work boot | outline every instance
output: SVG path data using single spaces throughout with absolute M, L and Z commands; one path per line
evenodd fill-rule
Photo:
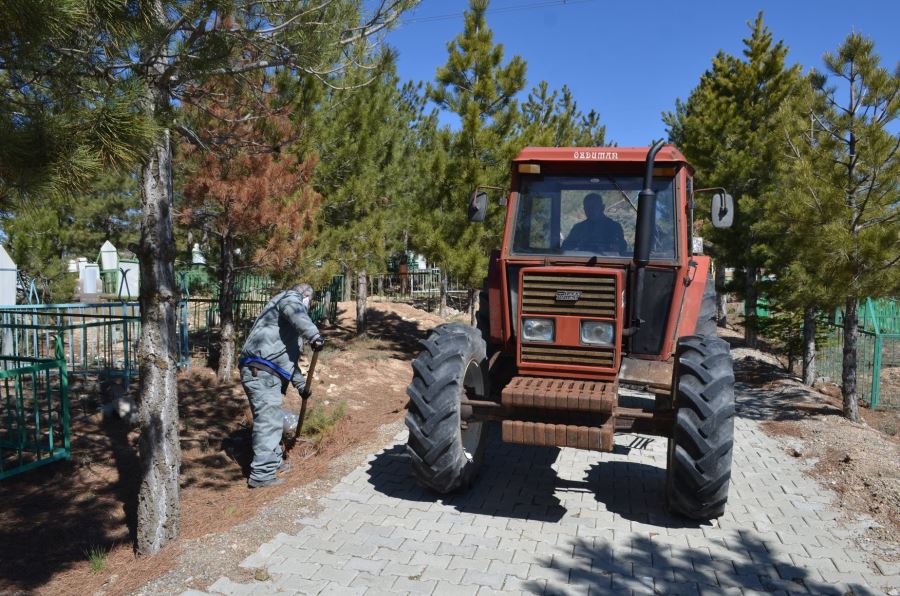
M 289 472 L 293 469 L 293 465 L 287 461 L 282 461 L 280 465 L 276 468 L 276 473 L 285 474 Z
M 269 479 L 260 481 L 249 479 L 247 484 L 249 488 L 262 488 L 280 485 L 283 484 L 284 480 L 283 478 L 278 478 L 274 477 Z

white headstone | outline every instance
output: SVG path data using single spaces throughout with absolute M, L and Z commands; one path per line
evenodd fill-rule
M 118 253 L 116 247 L 108 240 L 100 247 L 100 266 L 102 270 L 114 270 L 118 268 Z
M 68 262 L 67 268 L 67 272 L 70 273 L 77 273 L 78 271 L 78 263 L 76 259 L 70 259 Z
M 201 265 L 206 264 L 206 260 L 202 253 L 198 243 L 194 243 L 192 251 L 192 264 L 199 264 Z
M 122 298 L 139 298 L 139 264 L 135 262 L 124 261 L 119 263 L 120 272 L 120 294 Z
M 81 269 L 80 275 L 81 285 L 81 290 L 83 294 L 95 294 L 99 293 L 100 281 L 99 265 L 95 263 L 86 263 Z
M 15 304 L 16 300 L 17 270 L 17 265 L 8 254 L 2 246 L 0 246 L 0 305 L 10 305 Z

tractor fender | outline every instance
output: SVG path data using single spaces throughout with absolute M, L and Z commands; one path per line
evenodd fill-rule
M 490 343 L 495 344 L 502 344 L 504 340 L 502 325 L 504 317 L 503 308 L 504 302 L 501 289 L 502 281 L 501 277 L 500 250 L 492 250 L 490 254 L 487 281 L 487 287 L 489 310 L 489 331 Z
M 693 255 L 690 260 L 682 281 L 684 285 L 684 298 L 676 330 L 675 339 L 694 334 L 702 306 L 704 291 L 707 283 L 712 283 L 710 276 L 711 258 L 706 255 Z

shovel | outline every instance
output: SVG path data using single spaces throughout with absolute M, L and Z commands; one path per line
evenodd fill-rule
M 284 452 L 285 458 L 288 453 L 293 447 L 300 436 L 306 412 L 308 399 L 311 395 L 312 391 L 312 384 L 314 372 L 319 354 L 319 351 L 313 350 L 312 356 L 308 370 L 306 380 L 303 391 L 300 392 L 301 402 L 301 407 L 298 418 L 297 426 L 293 435 L 286 442 Z

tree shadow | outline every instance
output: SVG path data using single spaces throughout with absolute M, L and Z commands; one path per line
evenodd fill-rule
M 692 548 L 666 534 L 632 534 L 625 536 L 587 538 L 575 537 L 564 545 L 552 546 L 539 557 L 535 565 L 551 571 L 546 584 L 538 581 L 526 582 L 523 588 L 534 593 L 553 594 L 568 594 L 574 589 L 580 593 L 603 594 L 656 593 L 717 593 L 735 589 L 774 593 L 808 593 L 834 595 L 874 593 L 872 589 L 861 583 L 836 584 L 825 582 L 805 569 L 795 565 L 787 555 L 780 556 L 773 554 L 775 544 L 747 533 L 732 531 L 710 541 L 709 547 Z
M 806 387 L 793 375 L 778 366 L 752 358 L 744 358 L 735 362 L 736 394 L 736 412 L 740 417 L 759 421 L 772 421 L 801 420 L 814 415 L 840 414 L 840 409 L 817 396 L 811 389 Z
M 88 565 L 88 551 L 95 549 L 107 551 L 121 544 L 133 545 L 136 531 L 137 497 L 141 480 L 141 469 L 137 447 L 137 430 L 123 420 L 103 418 L 100 411 L 104 401 L 99 382 L 82 382 L 81 386 L 90 388 L 89 393 L 71 393 L 71 460 L 58 462 L 0 481 L 0 593 L 38 591 L 60 573 Z M 244 484 L 249 458 L 249 431 L 240 424 L 247 401 L 238 384 L 219 385 L 212 374 L 202 375 L 197 371 L 179 376 L 182 461 L 182 488 L 221 492 Z M 135 382 L 126 396 L 137 399 L 137 386 Z
M 182 425 L 181 436 L 183 449 L 191 453 L 182 459 L 181 488 L 197 488 L 219 491 L 224 491 L 245 480 L 249 471 L 249 463 L 252 456 L 250 429 L 245 418 L 248 403 L 239 383 L 219 384 L 211 372 L 205 375 L 189 376 L 179 390 L 179 419 Z
M 380 342 L 379 350 L 391 351 L 393 357 L 400 360 L 413 360 L 421 350 L 421 341 L 427 338 L 431 330 L 417 320 L 408 320 L 393 312 L 385 312 L 372 308 L 368 308 L 366 316 L 368 329 L 366 338 Z M 355 348 L 356 342 L 360 341 L 356 334 L 355 326 L 344 326 L 337 323 L 324 331 L 327 338 L 337 350 L 341 351 Z

